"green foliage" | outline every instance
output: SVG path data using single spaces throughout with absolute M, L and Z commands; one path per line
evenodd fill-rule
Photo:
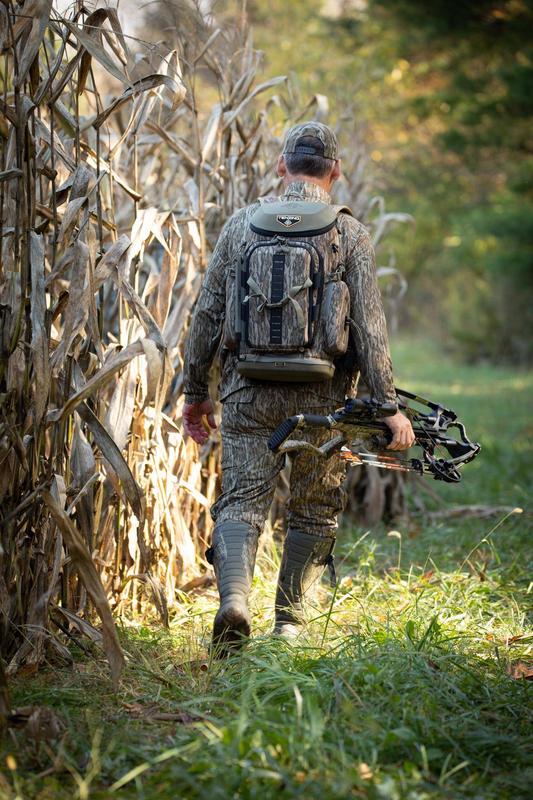
M 333 98 L 332 116 L 345 131 L 344 149 L 349 148 L 349 133 L 354 123 L 366 129 L 372 189 L 386 197 L 388 209 L 409 212 L 416 218 L 416 230 L 399 229 L 385 245 L 395 249 L 398 266 L 410 281 L 403 321 L 413 329 L 437 330 L 443 338 L 448 335 L 467 359 L 486 358 L 527 363 L 531 360 L 527 273 L 531 273 L 531 132 L 533 53 L 530 38 L 533 10 L 532 0 L 473 0 L 426 2 L 422 0 L 370 0 L 366 3 L 339 5 L 341 13 L 328 17 L 317 4 L 253 1 L 250 12 L 258 45 L 265 51 L 268 72 L 291 72 L 305 92 L 321 92 Z
M 456 222 L 455 228 L 462 243 L 457 255 L 484 281 L 476 293 L 465 291 L 449 311 L 456 341 L 462 344 L 462 351 L 466 356 L 506 359 L 510 350 L 515 359 L 527 363 L 530 356 L 529 332 L 533 329 L 533 310 L 531 302 L 533 287 L 533 204 L 519 203 L 516 195 L 507 192 L 496 198 L 494 205 L 482 212 L 475 210 Z
M 412 79 L 407 84 L 401 103 L 407 113 L 410 106 L 428 128 L 429 136 L 413 154 L 413 164 L 404 170 L 402 156 L 398 156 L 396 184 L 403 179 L 412 203 L 409 209 L 423 226 L 415 238 L 415 257 L 421 269 L 413 275 L 415 300 L 421 272 L 428 274 L 420 283 L 428 293 L 430 281 L 439 292 L 434 299 L 440 310 L 440 330 L 448 330 L 466 358 L 512 359 L 525 364 L 531 359 L 531 312 L 529 299 L 533 261 L 530 188 L 525 177 L 530 171 L 531 76 L 533 65 L 528 29 L 533 17 L 532 3 L 494 2 L 426 5 L 406 0 L 399 3 L 376 0 L 371 6 L 378 7 L 397 28 L 398 48 L 409 62 Z M 401 262 L 409 255 L 409 243 L 401 247 Z M 413 25 L 416 29 L 415 43 L 410 37 Z

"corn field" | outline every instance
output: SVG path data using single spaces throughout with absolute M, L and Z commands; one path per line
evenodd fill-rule
M 155 607 L 164 624 L 178 591 L 198 582 L 207 567 L 202 557 L 213 526 L 208 512 L 217 490 L 219 455 L 215 438 L 200 450 L 181 434 L 183 344 L 190 315 L 209 255 L 223 222 L 237 208 L 277 189 L 274 165 L 285 127 L 300 119 L 327 115 L 327 99 L 318 95 L 306 105 L 284 76 L 261 83 L 261 55 L 253 49 L 245 21 L 224 28 L 192 7 L 181 6 L 171 46 L 151 45 L 125 36 L 115 9 L 101 8 L 88 12 L 80 2 L 67 16 L 59 13 L 50 0 L 2 0 L 0 7 L 1 56 L 0 157 L 0 648 L 8 673 L 66 656 L 65 638 L 83 632 L 103 644 L 116 685 L 124 661 L 112 618 Z M 339 124 L 352 141 L 343 166 L 347 175 L 340 191 L 360 219 L 373 210 L 364 188 L 364 159 L 349 112 Z M 376 238 L 381 237 L 388 223 L 403 217 L 373 208 Z M 89 609 L 101 618 L 101 630 L 91 626 Z

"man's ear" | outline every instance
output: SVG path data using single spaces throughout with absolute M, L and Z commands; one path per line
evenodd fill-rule
M 278 176 L 284 178 L 287 174 L 287 169 L 284 157 L 281 153 L 278 158 L 276 170 Z
M 341 169 L 341 160 L 337 159 L 334 164 L 331 174 L 331 177 L 332 183 L 340 178 L 342 172 Z

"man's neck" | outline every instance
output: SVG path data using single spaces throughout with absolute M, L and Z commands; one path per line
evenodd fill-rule
M 331 193 L 332 182 L 330 177 L 324 178 L 312 177 L 304 175 L 296 175 L 286 174 L 283 178 L 283 184 L 286 189 L 291 183 L 302 181 L 303 182 L 311 183 L 318 186 L 328 193 Z

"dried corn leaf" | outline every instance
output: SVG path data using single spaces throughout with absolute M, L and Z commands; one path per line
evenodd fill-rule
M 71 455 L 71 469 L 75 487 L 79 492 L 94 478 L 96 471 L 96 463 L 92 449 L 76 417 L 75 421 Z M 88 496 L 86 491 L 82 496 L 78 495 L 75 502 L 78 522 L 88 546 L 92 552 L 93 527 L 94 519 L 92 493 Z
M 110 24 L 117 41 L 119 44 L 122 51 L 120 55 L 122 62 L 126 65 L 131 56 L 126 39 L 123 33 L 116 8 L 110 7 L 102 9 L 106 11 L 108 20 Z
M 102 632 L 97 629 L 87 621 L 63 606 L 52 604 L 53 611 L 64 618 L 67 622 L 75 627 L 79 633 L 86 636 L 97 645 L 103 645 L 103 637 Z
M 129 52 L 121 28 L 116 10 L 112 8 L 98 8 L 86 17 L 83 27 L 83 31 L 94 40 L 96 44 L 103 48 L 101 38 L 102 32 L 100 29 L 105 21 L 109 21 L 123 51 L 117 54 L 125 67 L 126 66 Z M 91 64 L 92 54 L 88 49 L 85 49 L 82 56 L 79 73 L 77 91 L 79 95 L 84 91 Z
M 222 108 L 218 103 L 213 109 L 205 129 L 201 152 L 201 160 L 206 161 L 210 155 L 218 134 L 221 127 L 222 113 Z
M 114 688 L 118 691 L 118 684 L 124 664 L 124 656 L 118 638 L 114 622 L 104 589 L 90 553 L 79 532 L 68 517 L 66 513 L 57 503 L 50 492 L 43 490 L 41 494 L 44 502 L 62 534 L 72 560 L 78 571 L 80 578 L 93 602 L 102 622 L 103 630 L 103 644 L 110 667 Z
M 83 139 L 80 143 L 80 147 L 86 155 L 86 160 L 88 165 L 94 168 L 95 171 L 99 171 L 108 174 L 118 186 L 125 190 L 131 198 L 137 201 L 142 200 L 142 195 L 129 185 L 128 181 L 115 170 L 111 168 L 107 161 L 97 158 L 97 154 Z
M 157 296 L 155 314 L 156 320 L 163 331 L 166 322 L 173 298 L 173 289 L 176 279 L 181 256 L 182 244 L 182 239 L 178 232 L 171 229 L 169 237 L 169 246 L 163 257 L 161 272 L 159 278 L 159 286 Z
M 118 79 L 121 83 L 130 84 L 130 81 L 127 75 L 108 54 L 101 45 L 100 46 L 88 32 L 81 29 L 70 21 L 63 19 L 62 22 L 68 29 L 78 40 L 83 47 L 112 75 Z
M 115 442 L 95 415 L 83 402 L 77 407 L 77 412 L 90 429 L 95 443 L 110 466 L 120 481 L 126 497 L 142 528 L 144 521 L 144 503 L 142 494 L 136 481 L 127 463 Z
M 131 245 L 130 258 L 133 259 L 139 255 L 145 245 L 151 237 L 155 226 L 157 228 L 158 209 L 152 205 L 151 207 L 139 210 L 133 224 L 131 232 Z M 123 266 L 121 270 L 121 275 L 126 275 L 126 270 Z
M 144 387 L 144 403 L 153 403 L 156 399 L 163 375 L 164 363 L 163 354 L 152 339 L 144 339 L 142 343 L 145 356 L 145 363 L 146 369 L 141 371 L 141 375 L 143 379 Z
M 119 377 L 112 395 L 105 418 L 104 425 L 106 429 L 112 437 L 121 452 L 126 447 L 135 407 L 135 388 L 138 376 L 138 371 L 133 360 Z
M 73 247 L 74 260 L 71 269 L 71 280 L 69 286 L 68 301 L 65 311 L 65 317 L 62 340 L 51 358 L 51 363 L 56 374 L 63 365 L 65 359 L 75 339 L 82 331 L 88 316 L 88 297 L 89 289 L 87 271 L 89 256 L 89 249 L 85 243 L 77 240 Z
M 58 120 L 65 132 L 71 137 L 75 137 L 78 125 L 75 118 L 61 101 L 62 100 L 57 99 L 54 105 L 54 109 Z
M 87 168 L 84 164 L 80 164 L 69 182 L 70 188 L 70 199 L 71 201 L 77 198 L 86 198 L 89 192 L 89 185 L 90 181 L 93 176 L 93 172 Z
M 154 74 L 136 81 L 96 117 L 93 124 L 95 128 L 99 128 L 108 118 L 112 113 L 137 94 L 152 90 L 162 86 L 166 86 L 176 94 L 178 91 L 179 87 L 175 80 L 169 76 Z M 183 97 L 185 90 L 183 86 Z
M 31 321 L 32 333 L 31 346 L 33 354 L 33 360 L 34 380 L 33 384 L 34 416 L 35 427 L 38 428 L 45 414 L 47 405 L 50 385 L 50 367 L 48 349 L 48 340 L 45 323 L 46 306 L 44 264 L 44 248 L 43 237 L 32 231 L 30 235 L 30 256 L 32 281 L 31 288 Z
M 31 26 L 28 37 L 24 43 L 21 53 L 19 53 L 17 74 L 14 83 L 16 87 L 22 86 L 34 61 L 44 37 L 49 20 L 52 4 L 52 0 L 26 0 L 20 16 L 26 18 L 31 17 Z
M 252 90 L 253 91 L 243 99 L 235 109 L 224 114 L 224 129 L 226 129 L 241 115 L 248 104 L 259 94 L 271 88 L 287 81 L 287 76 L 278 76 L 260 84 Z
M 98 371 L 96 375 L 92 378 L 66 402 L 62 409 L 50 412 L 47 416 L 48 422 L 55 422 L 63 419 L 75 410 L 78 405 L 96 391 L 106 385 L 116 373 L 126 366 L 132 359 L 144 352 L 142 344 L 142 340 L 136 340 L 121 351 L 111 355 L 104 366 Z
M 127 257 L 127 251 L 131 246 L 131 242 L 129 237 L 123 234 L 105 253 L 97 264 L 93 277 L 93 289 L 96 291 L 112 273 L 114 269 L 119 269 L 119 265 L 122 260 Z
M 127 279 L 117 271 L 111 275 L 119 290 L 134 312 L 148 335 L 163 351 L 166 348 L 161 331 L 155 319 Z
M 65 211 L 62 221 L 58 236 L 58 241 L 62 243 L 69 239 L 74 228 L 78 221 L 79 214 L 82 208 L 87 202 L 87 197 L 77 197 L 69 202 Z

